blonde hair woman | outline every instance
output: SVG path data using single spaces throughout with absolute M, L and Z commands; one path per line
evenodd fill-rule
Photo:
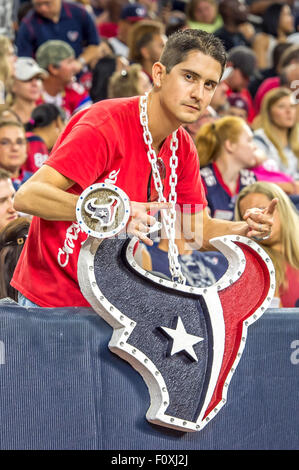
M 289 198 L 280 187 L 272 183 L 262 182 L 258 182 L 243 189 L 239 194 L 236 202 L 235 211 L 235 220 L 239 221 L 242 220 L 246 210 L 254 207 L 263 208 L 267 206 L 270 200 L 277 197 L 278 201 L 274 214 L 274 221 L 269 239 L 259 241 L 271 258 L 275 268 L 276 274 L 276 296 L 280 298 L 280 307 L 299 307 L 299 240 L 298 236 L 299 230 L 299 216 Z
M 287 175 L 292 176 L 295 180 L 299 180 L 299 125 L 296 121 L 296 106 L 292 92 L 288 89 L 280 87 L 272 90 L 267 93 L 263 100 L 260 114 L 254 123 L 254 140 L 256 144 L 267 157 L 269 159 L 268 166 Z M 262 164 L 267 167 L 267 164 Z
M 236 195 L 243 187 L 256 181 L 254 173 L 248 169 L 256 164 L 256 147 L 253 142 L 253 135 L 250 128 L 242 118 L 231 116 L 227 116 L 210 123 L 204 124 L 200 129 L 195 139 L 195 143 L 200 161 L 202 179 L 205 187 L 208 204 L 212 217 L 229 220 L 233 220 L 234 206 Z
M 8 38 L 4 36 L 0 36 L 0 100 L 1 104 L 5 103 L 8 90 L 11 85 L 11 79 L 13 75 L 14 71 L 14 65 L 16 58 L 13 46 L 11 42 Z
M 152 88 L 151 83 L 147 75 L 144 73 L 140 64 L 133 64 L 124 69 L 113 73 L 109 80 L 108 89 L 108 94 L 109 98 L 113 98 L 128 97 L 142 95 L 149 91 Z

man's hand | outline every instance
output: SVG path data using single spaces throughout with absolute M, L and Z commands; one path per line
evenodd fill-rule
M 243 218 L 247 223 L 249 227 L 246 236 L 253 238 L 256 238 L 260 240 L 267 236 L 267 238 L 270 236 L 273 223 L 273 217 L 276 206 L 278 202 L 278 198 L 274 198 L 270 203 L 265 209 L 252 208 L 247 210 L 244 215 Z
M 166 209 L 170 209 L 172 203 L 168 203 L 150 202 L 146 203 L 132 202 L 131 200 L 131 215 L 128 222 L 127 227 L 127 232 L 131 235 L 133 235 L 137 237 L 147 245 L 152 247 L 153 241 L 148 238 L 147 235 L 151 227 L 157 222 L 156 218 L 151 215 L 155 213 L 159 210 Z

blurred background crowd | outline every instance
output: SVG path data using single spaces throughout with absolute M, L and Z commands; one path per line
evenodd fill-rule
M 198 121 L 185 127 L 197 147 L 210 216 L 230 220 L 240 220 L 246 209 L 252 207 L 265 207 L 273 197 L 279 198 L 272 235 L 263 245 L 275 264 L 277 281 L 276 306 L 299 307 L 299 221 L 298 217 L 299 197 L 299 0 L 139 0 L 138 4 L 125 0 L 82 0 L 78 1 L 50 0 L 0 0 L 0 257 L 0 297 L 14 297 L 9 281 L 22 246 L 26 241 L 30 220 L 25 214 L 18 214 L 13 207 L 14 193 L 47 159 L 58 137 L 71 117 L 77 112 L 101 100 L 141 95 L 150 90 L 152 85 L 151 66 L 158 60 L 169 35 L 180 29 L 197 28 L 213 33 L 223 41 L 228 56 L 227 67 L 210 104 Z M 217 252 L 201 253 L 186 249 L 186 244 L 178 242 L 181 262 L 188 283 L 202 287 L 214 282 L 226 271 L 226 260 Z M 141 262 L 145 268 L 168 275 L 167 242 L 161 241 L 142 253 Z

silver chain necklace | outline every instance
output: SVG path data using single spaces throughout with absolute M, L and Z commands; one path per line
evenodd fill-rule
M 170 165 L 171 173 L 169 179 L 170 188 L 169 201 L 171 204 L 168 215 L 163 210 L 162 219 L 163 225 L 169 242 L 168 255 L 169 263 L 169 267 L 173 281 L 177 281 L 178 283 L 185 284 L 186 280 L 182 273 L 180 264 L 178 258 L 179 255 L 177 246 L 175 242 L 175 232 L 176 212 L 175 207 L 177 200 L 176 186 L 177 182 L 177 178 L 176 169 L 178 165 L 178 158 L 176 154 L 178 147 L 177 131 L 172 133 L 172 137 L 170 147 L 172 154 L 170 158 Z M 148 125 L 147 102 L 148 94 L 146 94 L 140 98 L 140 121 L 143 128 L 143 139 L 148 148 L 147 154 L 152 170 L 152 174 L 155 188 L 158 194 L 158 202 L 167 202 L 163 192 L 163 185 L 157 165 L 157 158 L 155 150 L 152 147 L 152 136 L 149 130 Z

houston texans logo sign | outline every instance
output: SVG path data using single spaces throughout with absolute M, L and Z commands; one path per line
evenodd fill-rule
M 244 350 L 248 327 L 260 317 L 270 304 L 275 291 L 275 272 L 270 258 L 256 243 L 246 237 L 228 236 L 212 239 L 211 243 L 227 257 L 228 268 L 224 276 L 212 286 L 200 288 L 179 284 L 142 269 L 135 260 L 134 253 L 139 242 L 136 238 L 124 240 L 114 238 L 98 240 L 90 236 L 81 248 L 78 265 L 78 278 L 82 292 L 95 311 L 112 326 L 113 332 L 109 345 L 110 350 L 127 361 L 140 373 L 148 387 L 152 402 L 146 414 L 147 420 L 158 425 L 185 431 L 200 431 L 211 421 L 226 402 L 229 383 Z
M 111 184 L 102 183 L 98 183 L 87 188 L 80 196 L 78 200 L 76 209 L 77 219 L 81 229 L 91 236 L 99 238 L 108 238 L 117 234 L 122 230 L 124 230 L 129 218 L 130 212 L 130 208 L 129 199 L 125 193 L 119 188 Z
M 90 199 L 86 202 L 85 207 L 86 212 L 90 214 L 92 219 L 96 219 L 100 222 L 101 226 L 110 227 L 114 223 L 116 212 L 116 210 L 120 203 L 120 200 L 113 196 L 109 196 L 110 203 L 106 204 L 96 204 L 97 198 Z

